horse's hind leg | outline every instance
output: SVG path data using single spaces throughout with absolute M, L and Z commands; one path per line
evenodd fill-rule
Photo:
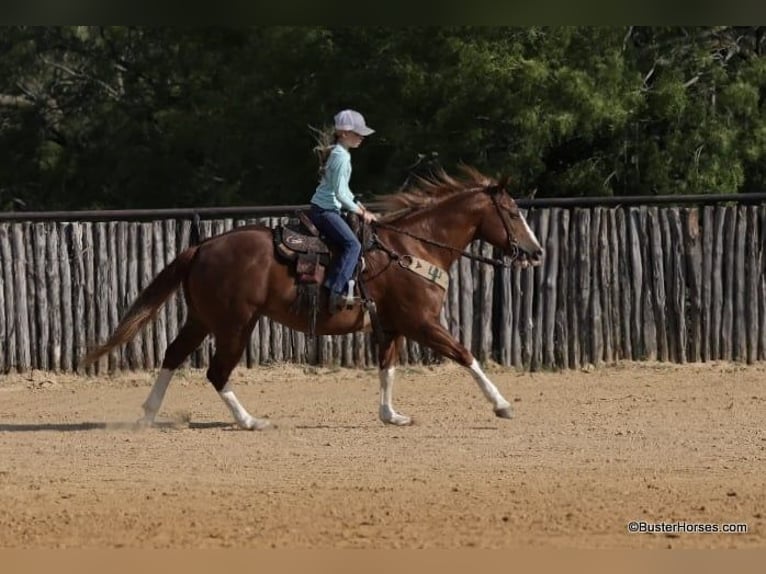
M 468 350 L 461 344 L 439 323 L 429 323 L 424 325 L 415 333 L 408 335 L 422 345 L 426 345 L 442 355 L 455 361 L 467 369 L 473 377 L 487 400 L 492 404 L 495 415 L 501 418 L 511 418 L 511 405 L 503 396 L 482 370 L 478 362 Z
M 207 330 L 198 322 L 189 318 L 176 337 L 167 348 L 159 374 L 153 385 L 149 395 L 143 405 L 144 413 L 143 418 L 139 420 L 139 424 L 146 425 L 152 424 L 160 408 L 174 372 L 183 362 L 201 343 L 207 334 Z
M 243 429 L 252 430 L 262 430 L 271 425 L 269 421 L 251 416 L 238 400 L 229 381 L 229 376 L 243 353 L 255 320 L 253 320 L 248 328 L 233 334 L 229 333 L 216 335 L 216 350 L 211 360 L 207 373 L 207 378 L 211 382 L 218 392 L 220 397 L 229 409 L 238 425 Z
M 401 426 L 412 424 L 412 419 L 408 416 L 395 412 L 393 405 L 393 387 L 395 366 L 403 340 L 403 336 L 390 336 L 380 345 L 379 358 L 380 397 L 379 414 L 380 420 L 385 423 Z

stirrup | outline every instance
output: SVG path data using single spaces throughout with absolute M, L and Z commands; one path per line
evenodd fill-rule
M 342 294 L 331 293 L 328 302 L 328 310 L 331 315 L 337 312 L 354 308 L 355 305 L 361 304 L 362 300 L 360 297 L 350 296 Z

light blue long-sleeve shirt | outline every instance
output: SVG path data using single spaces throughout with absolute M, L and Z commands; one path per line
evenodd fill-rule
M 343 208 L 354 213 L 360 213 L 361 210 L 354 200 L 354 196 L 349 187 L 349 183 L 351 175 L 351 157 L 349 151 L 341 145 L 335 145 L 331 151 L 326 161 L 323 175 L 310 202 L 324 209 L 330 209 L 339 211 Z

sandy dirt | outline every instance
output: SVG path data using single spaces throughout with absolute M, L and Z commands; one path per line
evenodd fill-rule
M 134 424 L 153 379 L 152 372 L 88 378 L 39 372 L 0 376 L 0 548 L 221 548 L 481 548 L 550 547 L 607 548 L 766 547 L 766 366 L 628 364 L 595 370 L 529 374 L 496 367 L 486 370 L 515 408 L 512 421 L 497 419 L 467 372 L 452 364 L 428 368 L 398 368 L 394 402 L 400 412 L 414 416 L 415 425 L 405 428 L 385 426 L 377 420 L 378 383 L 376 370 L 319 369 L 286 365 L 234 372 L 235 391 L 253 415 L 269 417 L 276 427 L 262 432 L 239 431 L 202 371 L 182 371 L 173 380 L 155 428 L 139 430 Z M 629 521 L 701 524 L 747 523 L 748 533 L 628 533 Z

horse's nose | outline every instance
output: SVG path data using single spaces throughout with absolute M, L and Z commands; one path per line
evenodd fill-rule
M 542 260 L 544 256 L 544 250 L 541 248 L 533 253 L 532 254 L 532 258 L 536 260 Z

